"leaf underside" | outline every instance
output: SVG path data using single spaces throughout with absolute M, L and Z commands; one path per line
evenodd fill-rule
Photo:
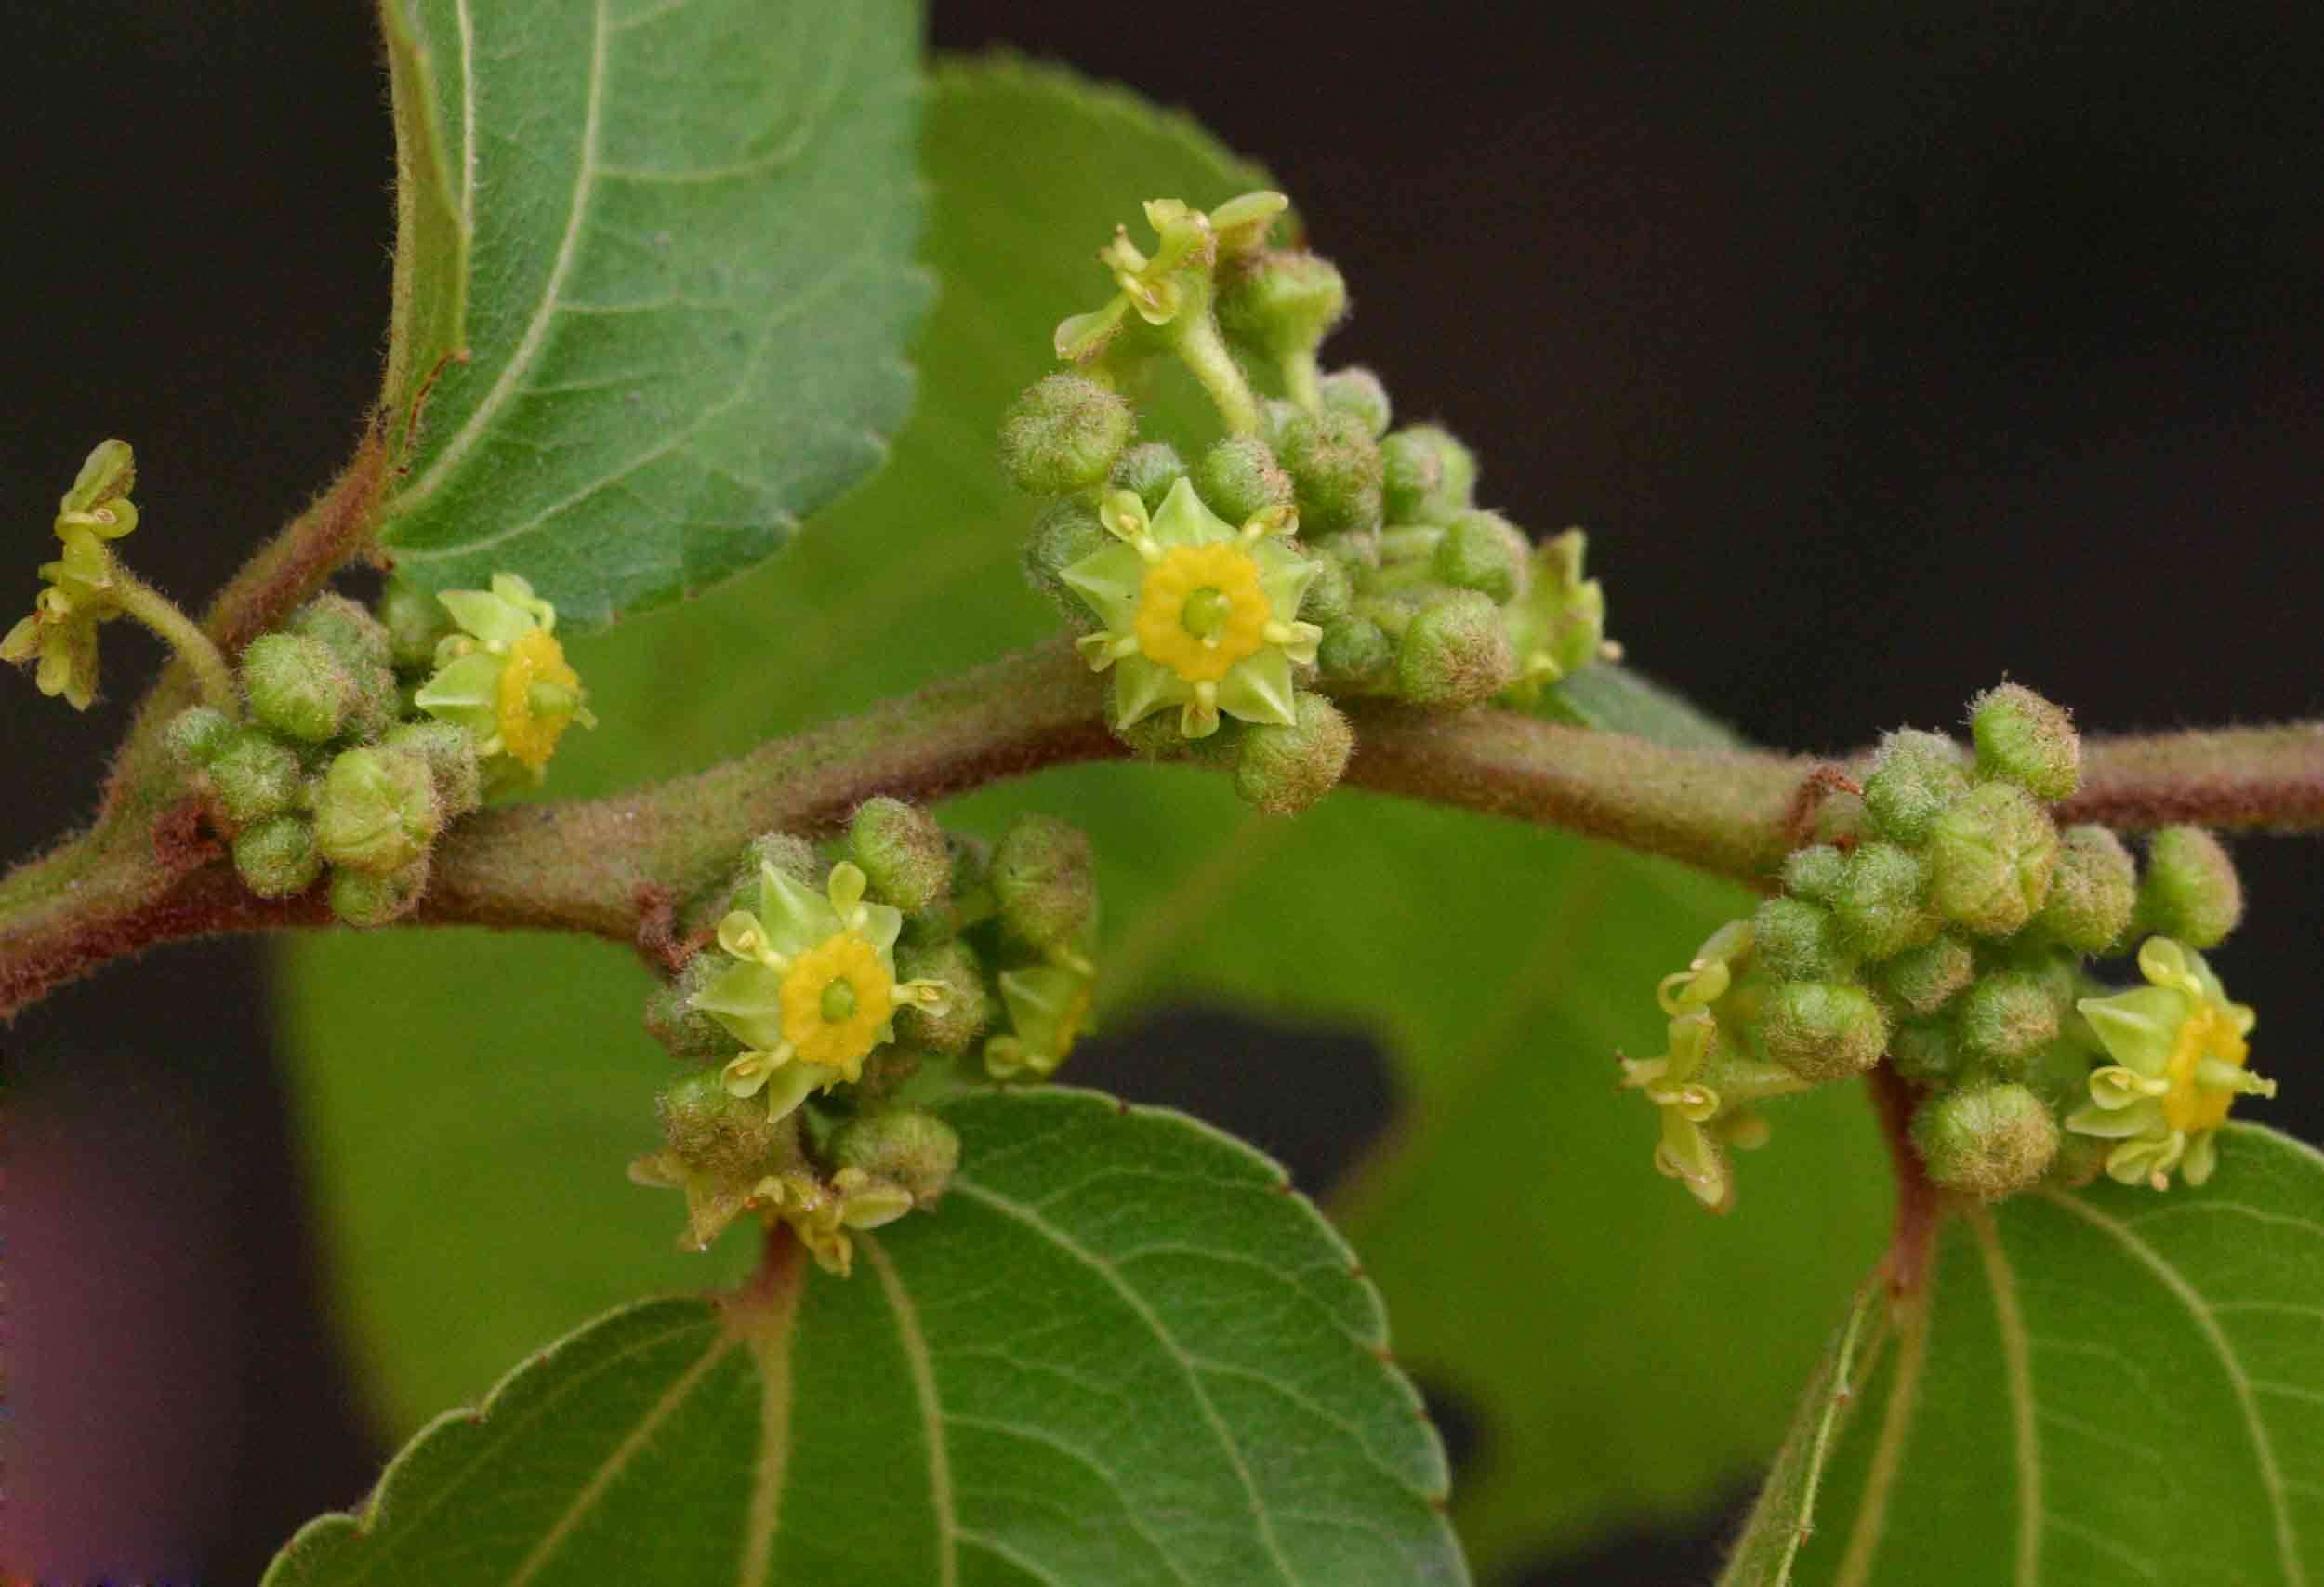
M 429 588 L 482 587 L 495 571 L 522 573 L 578 629 L 672 601 L 744 571 L 786 543 L 799 522 L 876 468 L 910 400 L 911 376 L 900 354 L 929 293 L 910 261 L 921 205 L 911 165 L 920 23 L 912 0 L 771 5 L 764 0 L 389 0 L 385 18 L 395 80 L 401 192 L 396 314 L 383 407 L 403 471 L 378 535 L 403 573 Z
M 441 1418 L 397 1460 L 363 1513 L 310 1524 L 267 1577 L 269 1587 L 419 1580 L 433 1584 L 648 1581 L 883 1584 L 1282 1582 L 1413 1584 L 1467 1580 L 1443 1514 L 1444 1458 L 1410 1387 L 1385 1360 L 1384 1316 L 1346 1248 L 1266 1158 L 1192 1120 L 1082 1091 L 965 1099 L 948 1108 L 970 1163 L 937 1211 L 859 1238 L 857 1271 L 845 1281 L 812 1273 L 789 1243 L 770 1284 L 724 1303 L 678 1299 L 644 1303 L 595 1322 L 512 1373 L 481 1410 Z

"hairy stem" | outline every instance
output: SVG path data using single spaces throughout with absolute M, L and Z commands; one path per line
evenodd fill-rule
M 116 560 L 110 573 L 113 598 L 123 612 L 162 638 L 193 675 L 204 703 L 231 718 L 240 718 L 241 703 L 231 668 L 216 645 L 172 601 L 131 574 Z
M 467 820 L 438 845 L 429 890 L 411 921 L 572 930 L 630 942 L 669 927 L 669 908 L 715 882 L 751 836 L 770 830 L 828 832 L 872 794 L 931 800 L 1047 766 L 1122 756 L 1102 716 L 1103 691 L 1062 638 L 843 720 L 781 739 L 704 773 L 601 800 L 503 808 Z M 1490 709 L 1446 716 L 1369 701 L 1348 705 L 1358 740 L 1349 784 L 1558 827 L 1677 859 L 1746 882 L 1764 882 L 1797 841 L 1802 796 L 1833 777 L 1832 763 L 1768 752 L 1684 749 Z M 99 963 L 155 943 L 212 932 L 328 923 L 319 891 L 278 903 L 250 898 L 205 837 L 172 770 L 124 773 L 95 830 L 0 879 L 0 1018 Z M 2184 820 L 2225 829 L 2324 830 L 2324 723 L 2089 741 L 2083 787 L 2061 813 L 2132 831 Z

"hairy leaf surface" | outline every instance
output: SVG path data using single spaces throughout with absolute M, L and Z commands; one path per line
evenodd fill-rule
M 480 1409 L 440 1418 L 400 1457 L 363 1512 L 310 1524 L 266 1578 L 271 1587 L 410 1580 L 436 1585 L 678 1581 L 761 1583 L 1300 1582 L 1401 1587 L 1467 1580 L 1444 1514 L 1445 1461 L 1410 1386 L 1385 1360 L 1384 1316 L 1348 1250 L 1270 1160 L 1181 1115 L 1127 1108 L 1097 1093 L 1054 1090 L 953 1104 L 969 1164 L 938 1210 L 857 1238 L 857 1272 L 845 1282 L 814 1272 L 791 1243 L 750 1291 L 718 1301 L 653 1301 L 600 1319 L 516 1370 Z

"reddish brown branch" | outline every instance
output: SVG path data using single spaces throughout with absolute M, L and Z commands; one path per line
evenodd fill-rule
M 1911 1117 L 1919 1100 L 1917 1091 L 1884 1061 L 1867 1076 L 1878 1117 L 1891 1152 L 1897 1185 L 1898 1198 L 1891 1244 L 1882 1264 L 1893 1296 L 1899 1298 L 1919 1293 L 1928 1281 L 1935 1233 L 1944 1210 L 1939 1191 L 1931 1181 L 1908 1133 Z

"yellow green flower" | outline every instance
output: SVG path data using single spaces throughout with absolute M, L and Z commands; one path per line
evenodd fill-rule
M 507 756 L 538 781 L 562 734 L 574 723 L 594 727 L 577 676 L 554 636 L 556 615 L 552 604 L 536 597 L 528 581 L 509 573 L 493 576 L 489 590 L 444 590 L 438 597 L 461 631 L 446 637 L 437 648 L 435 672 L 414 696 L 415 705 L 437 718 L 465 727 L 477 739 L 479 757 Z
M 1750 920 L 1736 920 L 1724 925 L 1703 945 L 1686 969 L 1663 979 L 1657 998 L 1668 1017 L 1666 1054 L 1644 1060 L 1620 1059 L 1622 1088 L 1641 1090 L 1657 1108 L 1661 1125 L 1653 1160 L 1658 1172 L 1679 1180 L 1704 1207 L 1722 1212 L 1732 1205 L 1733 1183 L 1725 1148 L 1754 1149 L 1767 1139 L 1767 1125 L 1747 1107 L 1754 1102 L 1806 1089 L 1807 1083 L 1788 1068 L 1750 1057 L 1740 1029 L 1755 1006 L 1759 988 L 1747 980 L 1755 937 Z
M 2139 949 L 2138 965 L 2148 985 L 2077 1004 L 2113 1063 L 2089 1075 L 2090 1104 L 2066 1120 L 2069 1131 L 2117 1143 L 2106 1156 L 2106 1171 L 2119 1182 L 2167 1189 L 2173 1170 L 2196 1186 L 2209 1179 L 2217 1162 L 2214 1137 L 2238 1094 L 2274 1096 L 2277 1086 L 2246 1069 L 2254 1012 L 2247 1006 L 2229 1002 L 2216 976 L 2199 955 L 2168 937 L 2152 937 Z
M 1064 567 L 1059 576 L 1098 615 L 1104 628 L 1076 642 L 1093 670 L 1116 669 L 1114 724 L 1124 728 L 1169 705 L 1181 708 L 1181 731 L 1191 739 L 1216 732 L 1221 711 L 1244 721 L 1287 726 L 1297 721 L 1291 667 L 1314 662 L 1322 629 L 1296 617 L 1316 566 L 1283 539 L 1296 523 L 1288 509 L 1271 508 L 1237 530 L 1213 514 L 1186 479 L 1181 479 L 1151 518 L 1137 495 L 1125 491 L 1110 492 L 1101 508 L 1102 522 L 1119 541 Z
M 17 622 L 0 641 L 0 660 L 18 665 L 37 661 L 35 682 L 44 695 L 62 695 L 74 708 L 85 710 L 93 703 L 99 680 L 98 625 L 124 615 L 117 597 L 112 559 L 104 543 L 129 534 L 137 525 L 139 511 L 129 497 L 136 473 L 130 446 L 111 439 L 92 451 L 60 504 L 52 527 L 63 545 L 62 555 L 37 569 L 46 585 L 36 599 L 34 614 Z
M 1075 954 L 1068 962 L 1042 964 L 1002 972 L 997 980 L 1011 1031 L 989 1038 L 983 1051 L 987 1071 L 995 1079 L 1047 1078 L 1063 1062 L 1089 1025 L 1094 998 L 1094 966 L 1086 959 Z
M 726 1065 L 723 1078 L 727 1091 L 738 1097 L 767 1091 L 771 1118 L 788 1114 L 812 1091 L 860 1079 L 865 1058 L 894 1039 L 893 1012 L 907 1004 L 941 1012 L 945 1004 L 944 983 L 932 980 L 898 981 L 892 950 L 903 918 L 893 907 L 864 902 L 866 875 L 851 862 L 834 866 L 821 893 L 762 863 L 759 911 L 735 910 L 720 920 L 717 934 L 720 948 L 736 959 L 691 999 L 747 1048 Z
M 1132 245 L 1126 228 L 1117 228 L 1114 238 L 1097 256 L 1112 273 L 1119 290 L 1098 311 L 1067 318 L 1055 329 L 1054 345 L 1059 358 L 1084 362 L 1103 352 L 1132 312 L 1148 325 L 1162 328 L 1186 311 L 1208 312 L 1211 271 L 1222 252 L 1231 256 L 1257 245 L 1276 216 L 1289 205 L 1283 194 L 1261 192 L 1242 195 L 1208 215 L 1174 199 L 1149 201 L 1142 208 L 1158 242 L 1151 256 Z

